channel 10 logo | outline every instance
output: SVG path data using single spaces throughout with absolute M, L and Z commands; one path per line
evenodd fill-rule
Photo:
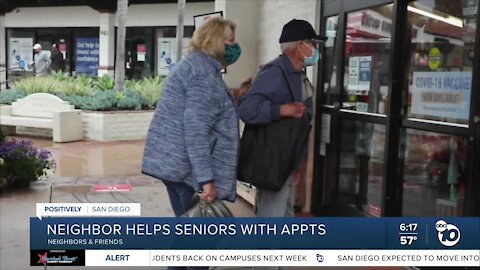
M 460 238 L 460 231 L 456 225 L 450 224 L 443 220 L 438 220 L 435 225 L 435 227 L 438 232 L 438 238 L 441 244 L 445 245 L 443 246 L 451 247 L 455 245 L 459 242 Z

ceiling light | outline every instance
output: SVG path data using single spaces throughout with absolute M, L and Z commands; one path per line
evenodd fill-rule
M 436 20 L 444 22 L 458 27 L 463 28 L 463 24 L 462 20 L 456 17 L 451 16 L 443 17 L 411 6 L 408 6 L 406 10 L 416 13 L 420 15 L 426 16 Z

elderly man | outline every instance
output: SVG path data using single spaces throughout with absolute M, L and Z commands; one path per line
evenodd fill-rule
M 239 109 L 240 116 L 245 123 L 255 125 L 265 125 L 284 117 L 301 118 L 307 113 L 310 121 L 313 113 L 312 97 L 313 93 L 313 88 L 303 72 L 304 68 L 315 64 L 319 58 L 317 44 L 327 39 L 316 34 L 311 24 L 306 21 L 293 19 L 284 26 L 279 41 L 281 46 L 282 54 L 264 66 L 256 78 L 250 90 L 242 99 Z M 294 176 L 293 172 L 280 190 L 276 191 L 257 189 L 256 205 L 257 209 L 257 216 L 264 217 L 294 217 L 294 199 L 295 189 Z M 292 100 L 289 89 L 291 89 L 293 96 Z
M 30 63 L 30 66 L 34 68 L 35 75 L 38 76 L 45 76 L 49 74 L 50 72 L 50 67 L 51 61 L 48 53 L 47 52 L 42 50 L 42 46 L 38 43 L 34 45 L 33 49 L 35 53 L 34 60 L 34 62 Z

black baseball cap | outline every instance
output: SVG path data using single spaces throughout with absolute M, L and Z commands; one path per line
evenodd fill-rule
M 326 41 L 328 37 L 321 36 L 316 34 L 314 28 L 308 21 L 294 19 L 284 25 L 279 41 L 281 43 L 305 40 L 310 40 L 318 43 Z

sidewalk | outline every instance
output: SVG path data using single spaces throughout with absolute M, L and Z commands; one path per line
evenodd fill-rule
M 141 203 L 142 216 L 155 217 L 173 216 L 165 187 L 162 183 L 150 177 L 141 175 L 140 170 L 143 151 L 144 141 L 113 142 L 109 143 L 91 142 L 79 142 L 63 144 L 55 144 L 49 139 L 33 139 L 35 146 L 49 149 L 52 153 L 57 164 L 57 169 L 48 181 L 33 182 L 31 190 L 18 191 L 0 194 L 0 270 L 44 269 L 40 267 L 29 267 L 29 218 L 35 216 L 35 203 L 60 202 L 68 203 L 91 202 L 114 203 L 122 202 L 133 203 Z M 233 204 L 227 204 L 236 217 L 249 217 L 254 216 L 252 206 L 243 200 L 239 199 Z M 117 185 L 126 184 L 131 186 L 131 192 L 94 192 L 94 186 L 99 185 Z M 72 270 L 83 269 L 100 270 L 119 269 L 114 267 L 67 267 Z M 122 267 L 121 270 L 140 269 L 149 269 L 142 267 Z M 247 269 L 236 267 L 228 268 L 218 267 L 214 269 Z M 331 269 L 368 269 L 366 268 L 327 268 Z M 61 267 L 48 267 L 52 269 L 64 269 Z M 402 269 L 400 268 L 374 268 L 378 269 Z
M 40 202 L 55 202 L 72 203 L 91 202 L 114 203 L 124 202 L 129 203 L 141 203 L 142 216 L 155 217 L 173 216 L 165 186 L 153 178 L 142 175 L 140 169 L 144 145 L 144 141 L 136 141 L 105 143 L 93 142 L 81 142 L 62 144 L 55 144 L 49 139 L 33 139 L 35 146 L 49 149 L 52 153 L 57 164 L 57 170 L 48 181 L 33 182 L 31 190 L 17 191 L 0 194 L 0 270 L 10 270 L 39 269 L 39 267 L 29 267 L 29 218 L 35 216 L 35 203 Z M 252 207 L 240 198 L 235 204 L 228 204 L 234 215 L 244 217 L 253 216 Z M 131 186 L 131 192 L 94 192 L 93 188 L 98 184 L 105 185 L 127 184 Z M 68 269 L 86 269 L 83 267 L 68 267 Z M 115 267 L 100 267 L 97 269 L 115 269 Z M 121 268 L 124 269 L 142 269 L 140 266 L 136 268 Z M 63 267 L 50 267 L 55 270 Z

